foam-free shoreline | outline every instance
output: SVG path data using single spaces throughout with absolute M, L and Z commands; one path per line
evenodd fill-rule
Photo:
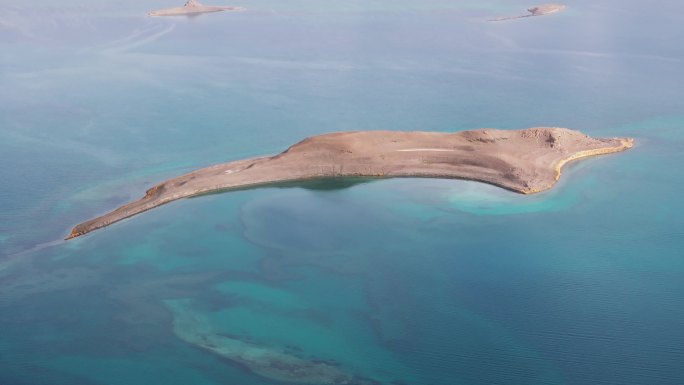
M 423 177 L 464 179 L 484 182 L 524 194 L 531 194 L 550 189 L 560 177 L 561 169 L 567 162 L 582 158 L 622 151 L 632 147 L 634 139 L 626 138 L 595 139 L 570 129 L 542 127 L 519 130 L 484 129 L 452 133 L 430 132 L 368 131 L 332 133 L 307 138 L 277 155 L 223 163 L 201 169 L 163 182 L 149 189 L 144 197 L 101 216 L 77 225 L 66 239 L 74 238 L 175 200 L 223 190 L 239 189 L 277 183 L 328 178 L 353 177 Z

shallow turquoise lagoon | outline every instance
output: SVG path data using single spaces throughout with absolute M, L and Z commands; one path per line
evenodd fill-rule
M 515 1 L 365 1 L 331 2 L 254 0 L 243 4 L 249 12 L 168 19 L 146 18 L 146 11 L 177 5 L 166 1 L 68 1 L 63 4 L 34 0 L 0 5 L 0 353 L 0 385 L 219 385 L 349 384 L 418 385 L 493 384 L 684 384 L 684 205 L 680 196 L 684 185 L 684 52 L 676 37 L 684 31 L 678 18 L 683 6 L 672 0 L 647 9 L 639 1 L 573 2 L 563 14 L 501 23 L 482 22 L 492 17 L 519 14 L 532 4 Z M 454 131 L 481 127 L 520 128 L 534 126 L 564 126 L 595 136 L 634 136 L 638 146 L 627 152 L 572 164 L 554 190 L 527 197 L 475 182 L 425 179 L 323 181 L 218 194 L 178 201 L 67 243 L 58 241 L 77 223 L 136 198 L 153 183 L 212 163 L 278 152 L 306 136 L 332 131 L 378 129 Z

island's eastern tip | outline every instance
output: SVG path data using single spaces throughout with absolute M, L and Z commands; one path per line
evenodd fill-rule
M 490 21 L 501 21 L 517 19 L 535 16 L 542 16 L 551 14 L 559 12 L 565 9 L 567 7 L 563 4 L 553 3 L 543 4 L 531 7 L 526 10 L 530 13 L 524 15 L 512 16 L 501 17 L 489 20 Z
M 482 129 L 452 133 L 436 132 L 367 131 L 331 133 L 307 138 L 277 155 L 236 161 L 214 165 L 165 181 L 149 189 L 143 198 L 120 207 L 109 213 L 77 225 L 66 239 L 74 238 L 132 216 L 178 199 L 214 192 L 285 182 L 330 178 L 359 177 L 423 177 L 463 179 L 484 182 L 523 194 L 537 193 L 551 188 L 560 177 L 562 167 L 568 162 L 587 157 L 618 152 L 631 148 L 634 142 L 632 138 L 592 138 L 580 132 L 564 128 L 536 127 L 520 130 Z
M 208 13 L 226 11 L 242 11 L 246 8 L 233 6 L 217 6 L 205 5 L 196 0 L 189 0 L 182 7 L 178 7 L 159 10 L 152 11 L 147 14 L 150 16 L 171 16 L 196 15 L 204 13 Z

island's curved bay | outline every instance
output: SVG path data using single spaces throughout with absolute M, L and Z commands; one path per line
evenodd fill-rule
M 158 1 L 91 2 L 71 0 L 58 7 L 34 0 L 2 6 L 0 73 L 0 179 L 0 383 L 16 385 L 196 385 L 375 384 L 391 385 L 514 384 L 683 384 L 684 271 L 681 191 L 684 187 L 684 126 L 681 63 L 684 53 L 669 37 L 681 27 L 679 2 L 667 1 L 645 14 L 639 1 L 604 2 L 576 1 L 564 13 L 509 23 L 487 23 L 493 16 L 511 14 L 534 4 L 470 1 L 447 7 L 443 1 L 376 3 L 249 2 L 250 11 L 187 19 L 145 18 L 145 11 L 170 6 Z M 262 188 L 177 201 L 84 237 L 26 252 L 36 245 L 65 237 L 69 226 L 135 199 L 145 188 L 175 176 L 216 163 L 276 153 L 301 138 L 325 132 L 356 130 L 423 130 L 452 132 L 474 127 L 518 128 L 545 125 L 573 127 L 593 137 L 634 136 L 636 147 L 624 154 L 569 165 L 555 189 L 528 197 L 477 182 L 432 179 L 350 180 Z

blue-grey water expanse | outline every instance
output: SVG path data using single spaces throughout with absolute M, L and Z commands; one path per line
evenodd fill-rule
M 148 18 L 147 11 L 182 5 L 170 0 L 27 0 L 0 2 L 0 385 L 327 385 L 509 385 L 684 385 L 684 88 L 684 4 L 680 1 L 568 0 L 564 13 L 489 24 L 488 19 L 524 13 L 532 4 L 516 0 L 351 0 L 341 1 L 207 0 L 207 4 L 245 6 L 248 11 L 173 18 Z M 571 164 L 554 190 L 527 197 L 476 182 L 426 179 L 355 180 L 315 182 L 214 194 L 172 203 L 72 241 L 60 241 L 74 225 L 141 196 L 147 188 L 167 178 L 214 163 L 276 153 L 307 136 L 342 130 L 407 130 L 456 131 L 485 127 L 516 129 L 535 126 L 569 127 L 596 137 L 631 136 L 638 142 L 631 151 Z

